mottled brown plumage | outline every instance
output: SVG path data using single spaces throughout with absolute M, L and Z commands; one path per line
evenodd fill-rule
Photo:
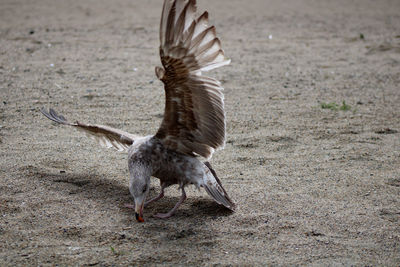
M 164 84 L 166 98 L 164 117 L 159 129 L 154 136 L 141 137 L 116 129 L 107 126 L 86 124 L 79 122 L 71 123 L 52 109 L 42 109 L 42 113 L 52 121 L 77 128 L 96 140 L 103 146 L 116 148 L 118 150 L 129 150 L 128 165 L 131 177 L 129 187 L 130 192 L 134 198 L 135 205 L 126 205 L 135 209 L 137 221 L 143 222 L 143 206 L 164 197 L 164 188 L 177 183 L 183 195 L 172 210 L 164 214 L 157 214 L 156 217 L 167 218 L 171 216 L 186 198 L 184 187 L 189 184 L 205 188 L 206 192 L 217 202 L 232 210 L 236 209 L 235 205 L 229 197 L 209 162 L 202 163 L 196 156 L 200 155 L 205 158 L 210 158 L 215 150 L 224 146 L 225 138 L 225 121 L 222 88 L 220 82 L 212 78 L 202 75 L 203 72 L 231 63 L 225 57 L 219 40 L 216 36 L 215 26 L 208 26 L 208 13 L 206 12 L 196 18 L 196 0 L 165 0 L 162 13 L 160 28 L 160 55 L 162 67 L 156 67 L 155 71 L 157 76 Z M 148 193 L 151 176 L 160 178 L 161 192 L 159 196 L 144 203 Z
M 225 121 L 222 88 L 217 80 L 202 75 L 202 72 L 231 63 L 225 57 L 219 40 L 216 36 L 215 26 L 208 26 L 208 13 L 205 12 L 195 20 L 196 9 L 194 0 L 188 1 L 164 1 L 160 28 L 160 57 L 164 69 L 157 67 L 156 72 L 160 80 L 164 83 L 166 98 L 164 117 L 162 124 L 156 135 L 167 148 L 189 155 L 200 155 L 206 158 L 210 158 L 214 150 L 224 146 L 225 136 Z

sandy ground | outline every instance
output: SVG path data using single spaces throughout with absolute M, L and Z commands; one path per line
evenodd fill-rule
M 158 65 L 158 30 L 162 1 L 95 0 L 87 1 L 57 0 L 1 0 L 0 5 L 0 178 L 0 265 L 87 265 L 92 266 L 161 264 L 230 265 L 400 265 L 400 1 L 259 0 L 199 0 L 199 8 L 208 10 L 220 36 L 226 53 L 233 63 L 210 74 L 224 82 L 227 119 L 227 143 L 225 149 L 215 154 L 212 163 L 238 208 L 233 214 L 213 202 L 204 191 L 189 190 L 189 198 L 173 218 L 166 220 L 151 218 L 152 214 L 170 209 L 179 198 L 177 187 L 167 189 L 167 197 L 145 210 L 146 223 L 136 224 L 132 211 L 122 206 L 132 201 L 128 189 L 127 155 L 102 148 L 72 129 L 56 126 L 39 113 L 41 106 L 53 107 L 72 120 L 105 124 L 142 135 L 155 133 L 161 121 L 164 103 L 162 83 L 154 76 L 154 66 Z M 350 110 L 321 109 L 321 104 L 334 102 L 341 106 L 344 100 Z M 150 195 L 158 194 L 158 182 L 154 179 Z

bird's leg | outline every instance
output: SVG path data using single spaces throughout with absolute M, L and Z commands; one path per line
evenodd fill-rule
M 145 207 L 151 203 L 156 201 L 162 198 L 163 196 L 164 198 L 164 190 L 166 186 L 164 185 L 166 184 L 161 183 L 161 190 L 160 194 L 156 197 L 145 202 L 144 207 Z
M 159 213 L 154 215 L 154 217 L 164 219 L 171 217 L 179 207 L 185 200 L 186 198 L 186 194 L 184 189 L 182 186 L 182 194 L 179 201 L 176 204 L 168 213 Z
M 132 209 L 135 209 L 135 205 L 129 204 L 124 204 L 124 207 Z
M 145 202 L 144 207 L 145 207 L 151 203 L 156 201 L 162 198 L 163 196 L 164 198 L 164 190 L 166 187 L 166 185 L 165 184 L 161 184 L 161 190 L 160 194 L 156 197 Z M 135 209 L 135 205 L 129 204 L 124 204 L 124 207 L 128 208 Z

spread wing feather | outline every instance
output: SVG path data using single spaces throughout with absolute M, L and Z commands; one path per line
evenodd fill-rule
M 41 111 L 43 115 L 44 115 L 49 119 L 60 124 L 72 126 L 81 131 L 85 132 L 86 135 L 100 144 L 101 146 L 109 148 L 114 148 L 120 151 L 127 151 L 129 147 L 134 141 L 134 140 L 139 138 L 139 137 L 123 131 L 121 130 L 102 125 L 96 125 L 86 124 L 79 122 L 72 123 L 67 121 L 64 116 L 60 115 L 54 110 L 50 108 L 48 112 L 44 107 Z
M 216 35 L 215 26 L 208 26 L 208 13 L 206 12 L 196 18 L 196 0 L 165 0 L 163 8 L 160 29 L 160 55 L 163 68 L 156 66 L 156 73 L 158 77 L 165 84 L 166 103 L 163 121 L 156 135 L 167 148 L 191 155 L 200 155 L 206 158 L 211 157 L 214 150 L 224 146 L 225 138 L 225 118 L 222 88 L 220 82 L 212 78 L 202 75 L 202 71 L 207 71 L 230 63 L 230 60 L 226 59 L 219 40 Z

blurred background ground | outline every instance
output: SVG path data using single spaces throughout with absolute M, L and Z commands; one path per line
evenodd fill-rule
M 128 189 L 127 155 L 103 149 L 73 130 L 54 125 L 39 113 L 41 106 L 53 107 L 72 120 L 105 124 L 142 135 L 155 133 L 163 115 L 164 94 L 161 82 L 154 76 L 154 66 L 158 65 L 158 30 L 162 0 L 140 1 L 2 0 L 0 4 L 0 238 L 0 265 L 87 265 L 91 266 L 160 264 L 231 265 L 375 265 L 398 266 L 400 262 L 400 207 L 399 203 L 400 177 L 400 2 L 360 0 L 347 1 L 199 0 L 199 10 L 207 9 L 221 39 L 226 55 L 232 59 L 232 64 L 208 74 L 221 80 L 224 86 L 227 117 L 227 143 L 225 149 L 214 154 L 212 163 L 228 192 L 237 203 L 239 209 L 233 215 L 216 204 L 202 191 L 189 190 L 189 198 L 175 216 L 168 220 L 153 219 L 152 214 L 170 209 L 179 198 L 176 188 L 168 188 L 166 198 L 145 210 L 146 223 L 135 223 L 133 212 L 122 205 L 132 201 Z M 159 184 L 154 180 L 151 195 L 158 194 Z

